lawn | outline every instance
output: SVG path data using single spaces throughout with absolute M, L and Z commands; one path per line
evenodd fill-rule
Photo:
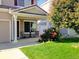
M 42 43 L 38 45 L 26 47 L 20 48 L 23 53 L 27 56 L 30 58 L 28 59 L 79 59 L 79 46 L 78 42 L 70 42 L 64 41 L 66 42 L 50 42 Z

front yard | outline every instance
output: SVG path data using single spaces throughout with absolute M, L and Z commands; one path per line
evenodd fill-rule
M 20 48 L 25 55 L 29 57 L 29 59 L 79 59 L 79 46 L 78 42 L 73 41 L 75 42 L 70 42 L 64 41 L 66 42 L 49 42 L 38 44 L 40 45 L 26 47 Z

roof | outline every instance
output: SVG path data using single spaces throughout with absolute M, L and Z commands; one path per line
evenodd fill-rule
M 22 8 L 14 9 L 14 12 L 23 13 L 32 14 L 37 15 L 41 15 L 46 16 L 48 13 L 40 7 L 37 5 L 33 5 L 31 6 L 30 6 Z

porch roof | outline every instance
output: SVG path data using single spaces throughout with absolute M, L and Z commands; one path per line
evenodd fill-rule
M 14 12 L 16 12 L 20 14 L 26 14 L 38 16 L 47 16 L 48 14 L 48 13 L 38 6 L 37 5 L 33 5 L 31 6 L 18 9 L 15 9 Z

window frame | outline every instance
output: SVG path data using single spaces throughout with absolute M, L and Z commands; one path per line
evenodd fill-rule
M 18 5 L 17 0 L 14 0 L 14 5 L 17 6 Z
M 36 0 L 31 0 L 31 4 L 33 5 L 35 1 Z
M 24 20 L 23 24 L 24 29 L 24 33 L 29 33 L 29 32 L 25 32 L 25 24 L 24 23 L 27 22 L 32 22 L 36 23 L 36 21 L 34 21 Z M 31 26 L 30 28 L 30 32 L 31 32 Z M 33 33 L 33 32 L 32 31 L 32 33 Z
M 25 4 L 25 0 L 20 0 L 23 1 L 23 4 L 19 4 L 22 3 L 18 0 L 14 0 L 14 5 L 17 6 L 24 6 Z

